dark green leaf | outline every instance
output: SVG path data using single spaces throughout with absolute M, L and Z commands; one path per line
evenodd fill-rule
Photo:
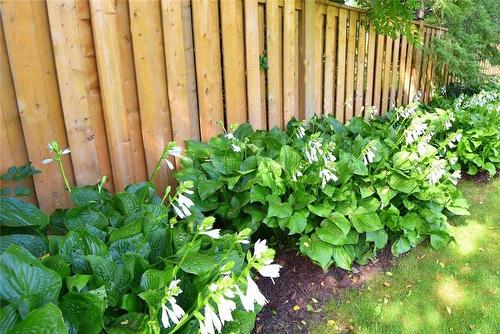
M 22 333 L 31 334 L 68 334 L 68 329 L 65 324 L 61 310 L 52 303 L 49 303 L 29 313 L 24 320 L 16 325 L 8 332 L 5 334 L 18 334 Z
M 17 227 L 35 227 L 44 228 L 49 222 L 49 217 L 38 208 L 29 203 L 13 198 L 0 197 L 0 226 Z

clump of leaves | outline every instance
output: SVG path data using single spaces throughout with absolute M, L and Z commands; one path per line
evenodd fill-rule
M 452 114 L 442 109 L 436 109 L 431 114 L 416 102 L 370 120 L 354 118 L 344 126 L 331 116 L 320 118 L 314 117 L 309 123 L 293 120 L 287 125 L 287 130 L 255 131 L 246 123 L 236 130 L 213 138 L 206 143 L 189 141 L 183 168 L 176 176 L 179 181 L 193 181 L 196 191 L 190 197 L 201 212 L 215 216 L 228 227 L 237 231 L 248 228 L 258 235 L 275 234 L 278 241 L 298 244 L 300 251 L 325 269 L 333 265 L 350 270 L 354 262 L 365 264 L 390 242 L 393 255 L 403 254 L 429 237 L 432 247 L 439 249 L 452 240 L 448 230 L 447 215 L 468 215 L 467 204 L 455 186 L 459 176 L 455 164 L 450 162 L 456 155 L 445 155 L 445 148 L 462 130 L 451 131 L 448 124 L 453 121 Z
M 13 166 L 8 169 L 4 174 L 0 176 L 0 180 L 5 181 L 11 181 L 17 183 L 22 181 L 35 175 L 41 172 L 32 166 L 31 162 L 26 164 L 21 166 Z M 17 185 L 14 187 L 4 187 L 0 188 L 0 195 L 8 195 L 13 194 L 17 197 L 25 196 L 29 196 L 32 194 L 31 189 L 21 185 Z
M 0 198 L 0 297 L 2 304 L 0 323 L 0 333 L 48 332 L 53 333 L 192 333 L 198 331 L 207 333 L 226 332 L 239 328 L 242 333 L 251 333 L 256 313 L 266 301 L 251 277 L 253 270 L 265 277 L 278 278 L 280 266 L 272 263 L 275 251 L 267 247 L 265 240 L 256 242 L 253 253 L 248 249 L 250 230 L 244 229 L 237 233 L 223 233 L 216 227 L 214 218 L 196 214 L 193 203 L 185 196 L 192 193 L 193 182 L 182 182 L 172 194 L 168 188 L 163 198 L 159 197 L 151 181 L 129 185 L 124 191 L 112 194 L 103 187 L 105 177 L 99 184 L 77 187 L 66 185 L 75 207 L 56 210 L 50 217 L 33 205 L 14 198 Z M 162 156 L 162 160 L 181 151 L 174 145 L 169 145 Z M 56 162 L 63 150 L 53 150 Z

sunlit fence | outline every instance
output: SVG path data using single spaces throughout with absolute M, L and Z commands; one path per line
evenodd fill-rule
M 394 39 L 376 34 L 374 28 L 364 24 L 365 15 L 362 11 L 325 1 L 293 0 L 212 1 L 204 0 L 120 1 L 104 0 L 68 1 L 1 1 L 1 149 L 1 173 L 11 166 L 31 162 L 43 173 L 34 177 L 32 186 L 36 195 L 32 198 L 44 209 L 66 206 L 68 202 L 57 168 L 40 164 L 48 155 L 46 144 L 53 139 L 72 150 L 65 162 L 71 182 L 78 184 L 96 183 L 103 174 L 109 177 L 108 189 L 121 190 L 127 184 L 146 179 L 166 143 L 172 140 L 207 139 L 223 131 L 220 121 L 227 126 L 248 121 L 256 128 L 270 129 L 276 126 L 282 128 L 291 117 L 308 118 L 315 114 L 334 114 L 341 122 L 363 113 L 365 106 L 376 106 L 379 113 L 407 102 L 419 91 L 428 100 L 438 77 L 447 78 L 446 68 L 436 68 L 435 61 L 402 37 Z M 415 22 L 423 34 L 425 45 L 446 32 L 442 29 Z M 160 188 L 172 182 L 172 175 L 165 168 L 157 181 Z

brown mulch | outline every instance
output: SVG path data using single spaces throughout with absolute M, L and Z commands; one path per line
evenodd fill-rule
M 485 183 L 491 180 L 489 178 L 489 173 L 486 171 L 481 171 L 479 172 L 475 175 L 469 175 L 464 171 L 462 171 L 462 178 L 465 180 L 471 181 L 475 183 Z M 497 171 L 496 175 L 498 175 L 500 170 L 500 169 L 497 169 Z
M 363 287 L 366 280 L 394 265 L 395 260 L 391 254 L 390 247 L 379 253 L 376 260 L 364 266 L 356 266 L 352 273 L 338 268 L 332 268 L 325 274 L 320 267 L 314 264 L 306 257 L 299 254 L 297 250 L 283 250 L 277 255 L 276 263 L 282 265 L 281 274 L 274 284 L 268 279 L 259 279 L 257 283 L 269 302 L 258 315 L 254 331 L 255 334 L 273 334 L 308 333 L 307 327 L 310 319 L 317 319 L 322 316 L 320 310 L 326 301 L 337 298 L 342 289 Z

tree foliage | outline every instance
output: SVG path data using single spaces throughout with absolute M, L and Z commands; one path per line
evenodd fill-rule
M 494 65 L 500 65 L 499 43 L 500 39 L 500 7 L 497 0 L 426 0 L 426 22 L 446 27 L 448 31 L 442 38 L 434 40 L 430 51 L 435 54 L 439 65 L 447 64 L 449 68 L 449 73 L 455 76 L 462 82 L 467 82 L 473 86 L 478 85 L 485 79 L 480 70 L 479 61 L 487 61 Z

